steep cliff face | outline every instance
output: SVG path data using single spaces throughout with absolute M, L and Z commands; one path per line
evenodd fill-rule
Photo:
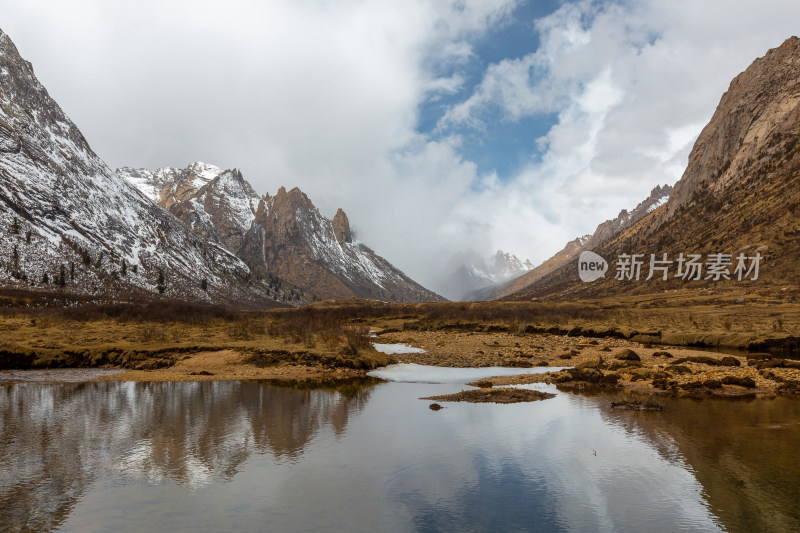
M 189 300 L 261 303 L 269 301 L 264 292 L 247 284 L 249 268 L 225 247 L 205 241 L 170 214 L 147 198 L 126 180 L 116 175 L 91 149 L 81 133 L 39 83 L 30 64 L 21 58 L 9 37 L 0 30 L 0 228 L 0 285 L 65 291 L 100 296 L 143 296 L 156 294 Z
M 397 301 L 436 301 L 442 298 L 412 280 L 365 245 L 353 238 L 347 216 L 340 208 L 332 221 L 323 216 L 304 193 L 297 188 L 287 191 L 282 187 L 275 196 L 265 195 L 260 202 L 252 225 L 246 236 L 238 255 L 253 268 L 274 274 L 304 289 L 306 294 L 318 299 L 355 296 Z
M 680 208 L 689 205 L 696 197 L 698 191 L 706 190 L 713 196 L 723 196 L 733 187 L 745 180 L 755 171 L 763 168 L 766 163 L 777 164 L 795 149 L 795 141 L 800 130 L 800 76 L 800 39 L 792 36 L 779 47 L 771 50 L 763 57 L 756 60 L 747 70 L 736 77 L 723 95 L 715 113 L 696 141 L 689 158 L 689 163 L 666 208 L 659 217 L 658 222 L 671 218 Z
M 614 264 L 610 275 L 591 283 L 580 283 L 575 258 L 509 297 L 519 299 L 605 296 L 713 286 L 717 289 L 761 290 L 790 297 L 798 292 L 798 263 L 800 253 L 800 39 L 793 37 L 754 62 L 747 70 L 735 78 L 721 100 L 712 118 L 698 138 L 691 152 L 687 168 L 667 202 L 603 243 L 591 249 L 613 262 L 620 254 L 643 253 L 648 259 L 652 253 L 676 260 L 680 254 L 699 254 L 706 262 L 710 254 L 718 253 L 761 258 L 759 278 L 753 281 L 701 279 L 688 282 L 673 275 L 664 281 L 659 278 L 642 283 L 614 279 Z

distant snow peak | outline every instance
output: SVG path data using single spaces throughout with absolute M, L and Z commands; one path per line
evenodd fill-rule
M 504 281 L 522 274 L 533 268 L 532 263 L 527 258 L 524 263 L 516 255 L 498 250 L 494 256 L 488 262 L 490 267 L 488 273 L 495 283 Z
M 199 161 L 189 165 L 186 170 L 195 175 L 198 180 L 207 183 L 213 179 L 222 172 L 222 169 L 216 166 Z M 234 169 L 234 173 L 239 171 Z
M 498 250 L 495 254 L 485 257 L 473 250 L 456 254 L 449 260 L 446 267 L 447 273 L 440 283 L 439 291 L 450 299 L 459 300 L 469 299 L 474 292 L 509 280 L 524 274 L 531 270 L 534 266 L 529 259 L 522 261 L 515 254 Z

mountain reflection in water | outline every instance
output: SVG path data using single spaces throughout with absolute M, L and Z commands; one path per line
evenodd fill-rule
M 268 387 L 256 382 L 125 383 L 115 382 L 47 385 L 23 384 L 0 386 L 0 523 L 44 532 L 58 526 L 90 483 L 99 475 L 147 479 L 149 483 L 171 482 L 195 487 L 232 479 L 253 452 L 269 453 L 278 461 L 297 461 L 309 441 L 323 426 L 330 426 L 336 435 L 344 432 L 349 417 L 363 408 L 377 379 L 367 378 L 337 382 L 335 387 L 323 381 L 271 383 Z
M 608 395 L 558 393 L 554 399 L 528 404 L 502 405 L 445 404 L 446 409 L 433 413 L 419 397 L 462 390 L 461 384 L 388 383 L 367 379 L 342 382 L 260 382 L 21 384 L 0 386 L 0 530 L 265 530 L 388 531 L 489 530 L 560 531 L 583 530 L 652 531 L 797 531 L 800 465 L 793 451 L 800 433 L 800 402 L 788 399 L 729 402 L 663 399 L 668 412 L 631 412 L 611 410 Z

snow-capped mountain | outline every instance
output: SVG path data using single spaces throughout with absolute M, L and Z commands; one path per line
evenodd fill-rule
M 501 282 L 516 277 L 525 273 L 532 269 L 533 265 L 529 259 L 522 261 L 513 254 L 499 250 L 487 261 L 490 277 L 496 282 Z
M 241 248 L 243 238 L 253 222 L 260 198 L 238 170 L 226 170 L 197 161 L 184 169 L 164 168 L 153 171 L 126 167 L 117 170 L 117 174 L 127 179 L 149 197 L 176 216 L 194 231 L 235 253 Z
M 9 37 L 0 30 L 0 234 L 0 285 L 67 291 L 99 296 L 144 296 L 148 293 L 199 301 L 228 301 L 259 303 L 267 301 L 266 290 L 251 282 L 248 266 L 225 247 L 201 237 L 109 168 L 92 150 L 80 131 L 50 97 L 35 75 L 31 64 L 21 58 Z
M 447 297 L 453 300 L 472 300 L 476 291 L 500 284 L 526 273 L 533 268 L 533 264 L 528 260 L 522 261 L 513 254 L 499 250 L 493 255 L 485 258 L 473 250 L 468 252 L 456 254 L 449 260 L 445 268 L 448 273 L 439 283 L 439 291 Z
M 296 188 L 289 191 L 282 187 L 276 195 L 259 197 L 238 170 L 225 170 L 203 163 L 195 163 L 184 169 L 165 168 L 152 171 L 141 169 L 122 168 L 116 171 L 195 231 L 233 252 L 260 276 L 276 276 L 302 289 L 305 300 L 350 297 L 366 297 L 397 301 L 429 301 L 441 298 L 416 283 L 365 245 L 353 238 L 346 214 L 340 209 L 332 220 L 325 218 L 302 191 Z

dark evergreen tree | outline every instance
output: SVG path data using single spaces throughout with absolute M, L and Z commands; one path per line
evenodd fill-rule
M 166 288 L 165 285 L 165 277 L 163 272 L 160 268 L 159 271 L 157 288 L 159 292 L 159 294 L 163 294 L 164 293 Z

